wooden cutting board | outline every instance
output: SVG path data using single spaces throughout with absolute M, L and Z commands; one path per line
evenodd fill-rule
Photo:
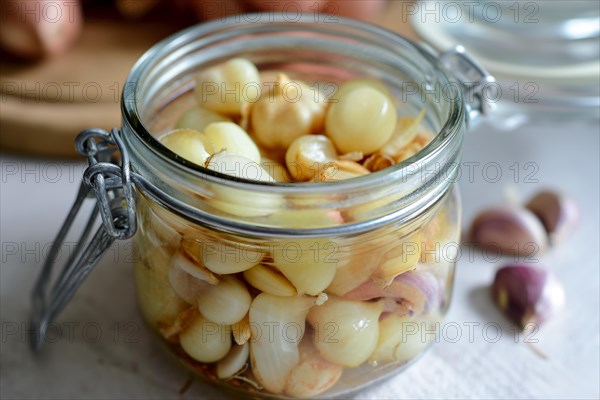
M 119 96 L 129 71 L 137 59 L 157 41 L 182 28 L 176 25 L 163 22 L 135 22 L 123 20 L 100 19 L 92 20 L 86 19 L 84 30 L 76 45 L 64 55 L 33 64 L 24 63 L 4 58 L 0 62 L 0 150 L 47 156 L 72 157 L 76 155 L 73 144 L 75 136 L 85 128 L 96 127 L 107 129 L 121 126 Z M 375 22 L 411 38 L 417 37 L 402 16 L 401 2 L 390 1 L 388 7 Z

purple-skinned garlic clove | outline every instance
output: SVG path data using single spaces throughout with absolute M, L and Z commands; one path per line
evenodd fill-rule
M 344 295 L 345 298 L 353 300 L 365 301 L 379 298 L 392 299 L 398 306 L 390 308 L 390 302 L 386 303 L 386 311 L 396 312 L 396 313 L 412 315 L 422 315 L 434 309 L 439 306 L 441 297 L 441 285 L 433 274 L 424 271 L 412 270 L 399 275 L 393 280 L 389 286 L 383 287 L 372 280 L 366 282 L 357 288 Z
M 573 231 L 579 220 L 579 209 L 577 203 L 571 198 L 565 194 L 549 191 L 542 191 L 537 194 L 526 204 L 526 208 L 535 214 L 545 227 L 551 243 L 555 244 L 563 239 Z
M 492 288 L 492 294 L 494 301 L 501 311 L 512 321 L 524 329 L 531 323 L 540 325 L 564 306 L 565 298 L 564 289 L 556 277 L 549 271 L 539 268 L 521 264 L 504 266 L 496 272 Z
M 544 226 L 532 212 L 526 209 L 513 207 L 499 207 L 486 210 L 480 213 L 471 224 L 470 235 L 471 241 L 482 249 L 498 250 L 505 254 L 514 254 L 520 256 L 530 256 L 545 250 L 548 245 L 548 239 Z

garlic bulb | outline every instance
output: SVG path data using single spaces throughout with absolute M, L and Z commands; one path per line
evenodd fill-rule
M 273 263 L 278 270 L 294 285 L 299 294 L 317 295 L 326 289 L 332 281 L 337 269 L 339 253 L 339 247 L 338 243 L 332 240 L 324 238 L 299 238 L 297 239 L 282 239 L 275 245 L 273 251 Z
M 391 137 L 395 128 L 397 115 L 394 103 L 387 94 L 370 85 L 359 85 L 349 82 L 342 86 L 335 96 L 336 102 L 332 103 L 328 109 L 325 121 L 325 130 L 327 135 L 333 142 L 339 151 L 345 153 L 360 151 L 367 155 L 376 151 L 386 143 Z
M 298 138 L 288 147 L 285 157 L 286 165 L 291 176 L 297 181 L 307 181 L 312 179 L 316 176 L 328 165 L 336 161 L 337 153 L 333 144 L 330 139 L 323 135 L 306 135 Z
M 375 349 L 378 340 L 379 330 L 378 319 L 383 310 L 383 302 L 371 303 L 347 300 L 332 296 L 325 304 L 312 308 L 308 315 L 307 319 L 314 329 L 314 344 L 323 358 L 333 363 L 347 367 L 356 367 L 366 361 Z
M 279 272 L 270 267 L 260 264 L 244 272 L 244 279 L 251 285 L 260 291 L 274 295 L 286 297 L 289 296 L 295 296 L 297 292 L 293 285 Z
M 292 370 L 287 380 L 284 391 L 286 395 L 299 398 L 310 398 L 324 392 L 336 384 L 343 372 L 343 367 L 329 362 L 321 357 L 309 337 L 305 337 L 300 343 L 299 347 L 300 357 L 300 362 Z
M 175 124 L 175 128 L 180 129 L 192 129 L 199 132 L 203 132 L 208 125 L 214 122 L 228 122 L 230 119 L 207 109 L 200 107 L 194 107 L 182 114 Z
M 251 327 L 257 331 L 250 344 L 250 349 L 252 368 L 253 373 L 261 385 L 267 390 L 273 393 L 278 394 L 283 392 L 288 378 L 292 370 L 300 361 L 298 345 L 304 334 L 306 315 L 314 304 L 314 299 L 306 296 L 282 297 L 261 293 L 253 300 L 249 314 Z
M 249 344 L 246 343 L 242 345 L 234 345 L 225 358 L 221 359 L 216 366 L 216 374 L 219 379 L 227 379 L 233 376 L 244 368 L 247 363 L 249 355 Z
M 265 95 L 253 105 L 251 112 L 251 123 L 253 135 L 257 142 L 262 146 L 269 149 L 276 148 L 287 149 L 294 140 L 301 136 L 320 132 L 323 128 L 325 109 L 325 96 L 317 90 L 300 81 L 290 81 L 288 77 L 281 73 L 275 86 L 271 92 Z
M 375 350 L 370 358 L 370 362 L 375 365 L 379 365 L 391 362 L 408 362 L 421 353 L 435 338 L 437 327 L 433 319 L 419 318 L 413 318 L 391 314 L 383 318 L 379 323 L 379 339 Z
M 249 309 L 251 301 L 251 297 L 245 285 L 234 277 L 230 276 L 222 276 L 219 285 L 210 285 L 200 292 L 197 297 L 198 308 L 202 315 L 213 322 L 226 325 L 231 325 L 243 319 Z
M 226 151 L 231 154 L 239 155 L 248 159 L 259 165 L 261 161 L 260 151 L 257 146 L 244 130 L 236 124 L 232 122 L 214 122 L 205 127 L 204 134 L 213 145 L 215 152 Z
M 257 100 L 261 92 L 261 85 L 258 71 L 255 65 L 243 58 L 235 58 L 197 73 L 196 80 L 196 86 L 194 92 L 197 101 L 200 106 L 220 114 L 235 116 L 239 116 L 243 105 Z
M 190 129 L 176 129 L 160 137 L 160 142 L 178 155 L 198 165 L 204 165 L 205 162 L 214 151 L 214 146 L 205 135 L 197 131 Z
M 210 363 L 218 361 L 227 355 L 231 347 L 231 330 L 229 326 L 221 325 L 210 321 L 201 315 L 197 315 L 187 328 L 179 334 L 180 344 L 184 351 L 191 357 L 199 362 Z

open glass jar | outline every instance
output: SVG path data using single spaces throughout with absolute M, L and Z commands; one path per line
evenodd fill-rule
M 458 171 L 462 140 L 468 121 L 487 109 L 480 88 L 492 78 L 459 49 L 440 58 L 408 40 L 371 25 L 341 18 L 332 23 L 316 22 L 313 15 L 293 22 L 270 14 L 257 14 L 199 25 L 167 39 L 149 50 L 133 68 L 122 96 L 123 125 L 121 131 L 85 130 L 78 140 L 78 151 L 91 160 L 73 215 L 88 192 L 94 190 L 104 224 L 82 256 L 61 276 L 67 296 L 45 300 L 43 274 L 36 288 L 34 318 L 43 328 L 59 311 L 111 241 L 134 235 L 140 256 L 135 272 L 139 307 L 149 325 L 184 363 L 205 379 L 239 395 L 273 398 L 298 398 L 344 395 L 400 370 L 429 346 L 435 337 L 435 324 L 441 320 L 449 305 L 460 230 L 460 204 L 454 182 Z M 157 140 L 188 106 L 196 72 L 235 57 L 248 58 L 264 75 L 277 71 L 327 89 L 351 78 L 374 78 L 387 86 L 395 98 L 399 115 L 415 116 L 424 108 L 425 117 L 420 128 L 433 133 L 433 139 L 424 149 L 399 164 L 365 176 L 337 182 L 317 183 L 270 183 L 239 179 L 197 166 L 167 149 Z M 108 156 L 115 147 L 121 152 L 119 166 Z M 468 88 L 471 99 L 467 102 L 462 92 Z M 70 224 L 68 219 L 57 241 Z

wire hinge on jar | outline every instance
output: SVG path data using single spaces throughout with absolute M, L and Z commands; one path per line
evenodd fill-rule
M 74 203 L 52 245 L 34 287 L 32 296 L 33 304 L 31 322 L 35 333 L 31 338 L 31 348 L 37 350 L 42 347 L 48 327 L 68 303 L 84 280 L 116 239 L 127 239 L 134 235 L 136 229 L 135 196 L 130 175 L 130 163 L 118 130 L 114 129 L 110 132 L 100 129 L 87 129 L 79 134 L 75 143 L 77 152 L 88 159 L 89 166 L 84 173 L 83 179 Z M 50 282 L 58 254 L 84 202 L 87 198 L 96 199 L 85 226 L 74 249 L 51 287 Z M 102 223 L 90 239 L 90 234 L 96 223 L 99 213 Z
M 440 54 L 440 59 L 447 69 L 452 72 L 461 86 L 468 114 L 467 124 L 481 115 L 488 115 L 493 109 L 498 96 L 493 96 L 493 90 L 497 89 L 496 80 L 491 74 L 469 55 L 463 46 L 458 45 L 453 48 L 446 51 Z

